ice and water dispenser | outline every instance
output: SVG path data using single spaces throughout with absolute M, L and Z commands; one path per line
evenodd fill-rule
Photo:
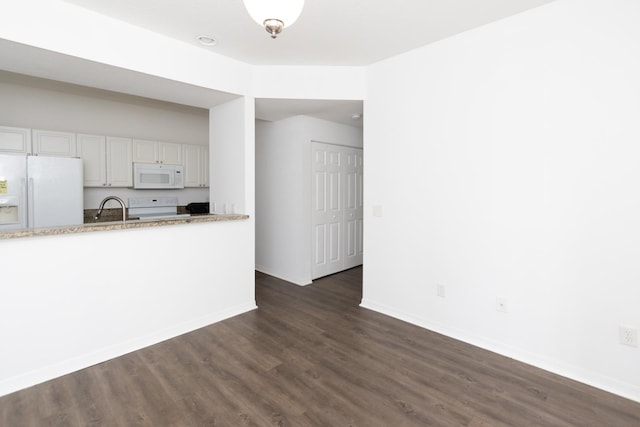
M 19 209 L 19 198 L 16 196 L 4 196 L 0 195 L 0 225 L 16 224 L 16 223 L 20 222 Z M 0 186 L 0 192 L 2 191 Z M 1 187 L 1 181 L 0 184 Z

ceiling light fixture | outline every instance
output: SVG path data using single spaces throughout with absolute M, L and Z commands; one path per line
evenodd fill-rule
M 297 20 L 304 6 L 304 0 L 242 0 L 250 16 L 260 25 L 264 27 L 274 40 L 281 32 L 285 26 L 289 27 Z

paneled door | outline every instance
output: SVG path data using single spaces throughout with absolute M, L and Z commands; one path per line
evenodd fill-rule
M 348 269 L 362 264 L 363 259 L 363 155 L 362 150 L 358 149 L 346 149 L 344 156 L 345 160 L 344 171 L 345 178 L 344 211 L 344 269 Z
M 343 162 L 343 155 L 339 147 L 326 144 L 312 143 L 313 179 L 312 183 L 313 211 L 312 215 L 313 227 L 312 235 L 313 253 L 312 278 L 322 277 L 342 270 L 343 264 L 342 230 L 343 222 L 341 169 Z
M 328 275 L 362 264 L 362 150 L 360 149 L 322 143 L 312 142 L 312 201 L 312 279 Z

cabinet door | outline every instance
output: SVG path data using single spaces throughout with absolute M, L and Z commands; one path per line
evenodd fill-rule
M 201 147 L 200 153 L 201 175 L 201 187 L 209 187 L 209 149 L 206 147 Z
M 200 156 L 200 149 L 197 145 L 184 144 L 183 147 L 184 175 L 184 187 L 201 187 L 200 177 L 201 175 L 199 158 Z
M 183 154 L 182 158 L 184 166 L 185 187 L 209 187 L 209 160 L 208 158 L 209 152 L 207 147 L 188 144 L 183 144 Z
M 159 160 L 158 145 L 157 141 L 142 140 L 138 139 L 134 139 L 132 143 L 133 143 L 133 162 L 140 163 L 157 163 Z
M 75 157 L 77 152 L 76 147 L 76 134 L 67 132 L 63 132 L 43 130 L 38 130 L 34 129 L 32 132 L 32 150 L 33 154 L 48 156 Z
M 28 154 L 31 153 L 31 130 L 26 128 L 4 127 L 0 127 L 0 153 Z
M 78 146 L 78 154 L 83 160 L 84 187 L 102 187 L 106 185 L 106 170 L 105 147 L 105 136 L 95 135 L 78 134 L 77 138 Z
M 108 186 L 117 187 L 133 187 L 132 168 L 132 140 L 129 138 L 111 137 L 107 137 L 106 142 L 106 160 L 107 182 Z
M 182 144 L 163 142 L 159 142 L 158 146 L 159 150 L 159 159 L 160 163 L 178 165 L 182 165 Z

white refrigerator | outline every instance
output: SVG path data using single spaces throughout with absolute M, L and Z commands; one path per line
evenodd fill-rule
M 82 224 L 84 220 L 83 209 L 83 166 L 80 158 L 16 155 L 0 155 L 0 231 L 73 225 Z

